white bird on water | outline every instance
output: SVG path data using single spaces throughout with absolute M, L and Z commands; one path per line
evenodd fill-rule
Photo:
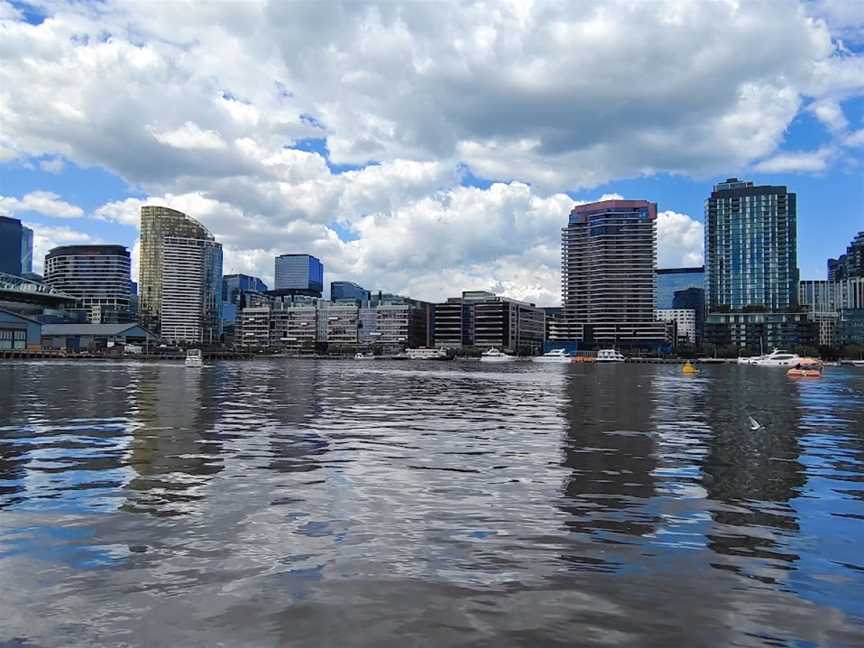
M 751 431 L 755 431 L 761 429 L 762 429 L 762 425 L 754 418 L 752 416 L 748 416 Z

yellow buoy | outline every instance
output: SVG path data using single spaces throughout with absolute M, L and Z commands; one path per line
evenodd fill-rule
M 686 361 L 682 368 L 682 372 L 685 374 L 696 374 L 700 371 L 689 362 L 691 361 Z

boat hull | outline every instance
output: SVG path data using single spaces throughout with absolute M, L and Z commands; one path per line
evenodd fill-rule
M 532 358 L 532 362 L 536 363 L 547 364 L 570 364 L 572 361 L 572 359 L 568 357 L 549 357 L 540 356 Z
M 481 357 L 480 361 L 484 363 L 506 363 L 515 361 L 515 357 L 510 356 L 506 356 L 502 357 L 497 356 L 495 357 Z

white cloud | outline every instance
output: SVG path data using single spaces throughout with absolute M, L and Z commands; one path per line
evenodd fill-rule
M 64 161 L 60 157 L 44 160 L 39 162 L 39 167 L 45 171 L 54 174 L 59 174 L 65 167 Z
M 704 260 L 704 227 L 702 223 L 685 214 L 667 210 L 658 213 L 657 231 L 658 235 L 658 268 L 702 266 Z
M 820 172 L 826 169 L 830 157 L 834 151 L 830 148 L 826 147 L 813 151 L 780 153 L 755 165 L 755 170 L 766 173 L 811 172 Z
M 34 191 L 20 198 L 0 196 L 0 213 L 14 214 L 22 212 L 33 212 L 57 218 L 81 218 L 84 214 L 83 210 L 62 200 L 58 195 L 47 191 Z
M 33 270 L 37 273 L 43 273 L 44 258 L 48 251 L 57 246 L 92 243 L 99 243 L 100 239 L 66 226 L 48 226 L 36 223 L 23 223 L 34 231 L 33 251 Z
M 203 130 L 195 123 L 188 121 L 177 129 L 161 131 L 150 125 L 146 129 L 159 143 L 179 149 L 194 149 L 203 150 L 224 149 L 226 144 L 219 134 L 212 130 Z

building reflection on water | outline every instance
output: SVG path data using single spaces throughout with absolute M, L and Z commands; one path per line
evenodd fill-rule
M 633 367 L 599 366 L 568 375 L 566 385 L 567 402 L 565 408 L 568 427 L 563 438 L 563 466 L 570 471 L 563 487 L 562 510 L 570 515 L 564 524 L 577 538 L 573 553 L 564 558 L 584 569 L 613 570 L 625 557 L 623 547 L 616 547 L 614 559 L 607 557 L 603 544 L 639 544 L 641 537 L 655 533 L 659 518 L 650 501 L 657 493 L 654 472 L 657 466 L 654 438 L 651 433 L 655 397 L 653 393 L 653 375 Z

